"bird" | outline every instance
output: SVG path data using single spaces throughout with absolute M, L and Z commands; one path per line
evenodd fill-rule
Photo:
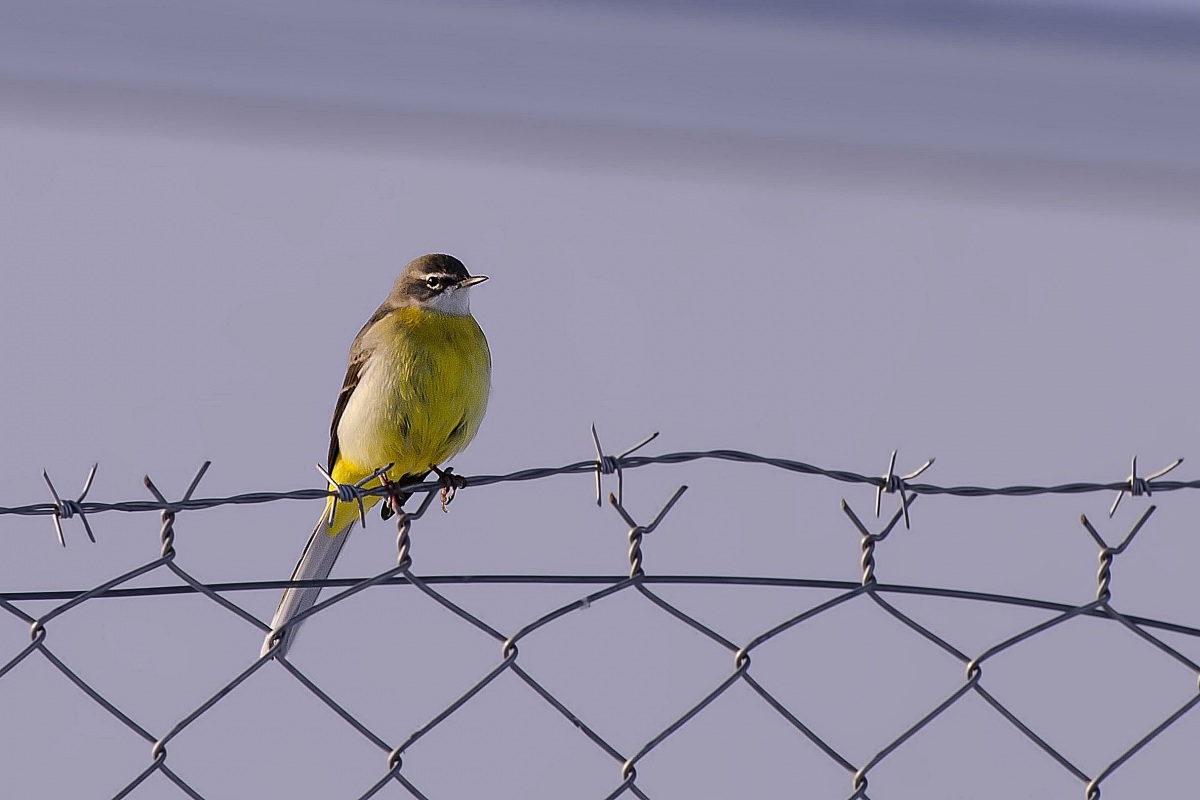
M 487 407 L 491 374 L 491 355 L 486 336 L 470 312 L 470 291 L 489 277 L 470 274 L 464 264 L 453 256 L 439 253 L 420 256 L 404 266 L 384 301 L 358 333 L 350 347 L 344 384 L 337 398 L 330 431 L 327 472 L 334 485 L 361 484 L 364 489 L 422 480 L 431 471 L 444 475 L 439 466 L 461 452 L 477 434 Z M 361 512 L 357 502 L 340 502 L 331 494 L 292 575 L 292 581 L 327 578 Z M 260 655 L 286 655 L 295 641 L 299 623 L 285 626 L 292 618 L 316 604 L 321 587 L 290 587 L 283 592 Z M 386 519 L 400 508 L 409 495 L 393 488 L 380 514 Z M 367 510 L 382 498 L 378 495 L 364 495 L 361 501 Z

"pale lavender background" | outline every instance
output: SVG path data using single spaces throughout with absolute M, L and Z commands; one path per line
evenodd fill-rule
M 463 473 L 491 473 L 588 459 L 593 420 L 612 450 L 661 429 L 655 451 L 730 447 L 876 473 L 895 447 L 905 468 L 937 455 L 930 482 L 993 484 L 1120 480 L 1136 452 L 1147 472 L 1195 450 L 1197 264 L 1200 247 L 1200 20 L 1195 3 L 1022 3 L 870 6 L 852 14 L 808 4 L 798 10 L 612 6 L 388 2 L 0 3 L 0 218 L 2 222 L 0 506 L 45 501 L 42 467 L 69 493 L 98 459 L 94 500 L 145 498 L 143 472 L 176 497 L 203 459 L 214 461 L 201 496 L 314 486 L 347 344 L 410 256 L 445 249 L 492 278 L 474 304 L 496 356 L 494 399 L 479 439 L 454 465 Z M 754 467 L 699 464 L 629 473 L 627 506 L 648 519 L 679 482 L 694 487 L 647 545 L 647 571 L 856 579 L 858 543 L 837 502 L 868 512 L 871 491 Z M 755 653 L 754 674 L 846 757 L 860 764 L 962 683 L 962 668 L 861 600 L 815 620 Z M 630 594 L 570 616 L 522 643 L 521 663 L 618 748 L 630 754 L 729 674 L 730 657 Z M 382 736 L 400 742 L 499 661 L 499 648 L 408 588 L 366 592 L 311 621 L 293 660 Z M 1117 626 L 1080 620 L 987 663 L 984 684 L 1082 768 L 1094 774 L 1195 693 L 1195 677 Z M 91 601 L 51 624 L 46 644 L 126 713 L 160 735 L 253 660 L 260 634 L 202 597 Z M 170 744 L 169 764 L 207 798 L 357 796 L 387 769 L 382 755 L 271 664 Z M 1076 522 L 1080 511 L 1102 521 L 1109 495 L 1059 499 L 920 500 L 912 529 L 880 545 L 879 578 L 1082 602 L 1094 595 L 1095 548 Z M 430 797 L 603 797 L 620 782 L 619 767 L 507 675 L 413 749 L 404 770 Z M 469 490 L 414 529 L 417 573 L 621 573 L 626 531 L 612 510 L 590 506 L 590 476 Z M 0 680 L 0 795 L 30 798 L 110 796 L 149 763 L 149 749 L 36 656 Z M 651 797 L 846 797 L 850 778 L 739 686 L 639 764 L 639 784 Z M 1082 787 L 976 699 L 968 698 L 871 772 L 872 797 L 1081 798 Z M 0 590 L 85 589 L 157 555 L 157 515 L 97 515 L 95 547 L 72 520 L 61 551 L 48 519 L 0 518 Z M 314 502 L 185 513 L 178 522 L 179 563 L 203 581 L 286 578 L 318 511 Z M 1116 606 L 1194 625 L 1197 497 L 1161 495 L 1159 515 L 1116 565 Z M 818 592 L 662 589 L 664 596 L 742 642 L 828 595 Z M 1184 794 L 1200 721 L 1194 712 L 1104 783 L 1104 800 Z M 1033 611 L 901 598 L 896 603 L 972 654 L 1047 616 Z M 506 632 L 583 593 L 579 588 L 449 588 L 446 593 Z M 392 528 L 374 521 L 346 550 L 338 575 L 373 575 L 393 562 Z M 25 625 L 0 615 L 0 662 L 29 641 Z M 1137 499 L 1101 528 L 1118 537 L 1146 503 Z M 266 619 L 276 592 L 232 596 Z M 183 796 L 156 776 L 135 798 Z M 1168 638 L 1195 659 L 1200 643 Z

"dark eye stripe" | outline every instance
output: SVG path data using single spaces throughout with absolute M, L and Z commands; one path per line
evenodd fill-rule
M 461 276 L 453 273 L 443 272 L 426 272 L 426 273 L 414 275 L 407 284 L 407 291 L 410 296 L 421 301 L 428 301 L 442 294 L 457 285 L 466 275 Z

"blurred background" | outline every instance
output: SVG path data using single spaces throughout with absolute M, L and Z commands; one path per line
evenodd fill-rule
M 48 501 L 42 468 L 72 497 L 93 461 L 101 464 L 89 500 L 149 499 L 141 475 L 178 498 L 203 460 L 214 461 L 197 496 L 316 487 L 348 344 L 408 259 L 428 251 L 452 252 L 490 280 L 473 297 L 495 357 L 493 401 L 478 440 L 453 464 L 460 474 L 492 474 L 592 459 L 591 422 L 611 453 L 661 430 L 648 452 L 733 448 L 881 475 L 894 448 L 905 471 L 936 455 L 930 483 L 992 485 L 1122 481 L 1136 453 L 1143 475 L 1195 451 L 1200 164 L 1200 3 L 1163 0 L 537 3 L 273 0 L 0 2 L 0 361 L 4 375 L 0 507 Z M 647 543 L 647 573 L 859 579 L 859 538 L 837 506 L 843 497 L 866 519 L 872 490 L 745 465 L 702 463 L 627 472 L 625 506 L 647 521 L 680 483 L 693 487 Z M 1077 522 L 1085 512 L 1116 542 L 1148 504 L 1137 497 L 1106 520 L 1111 494 L 1048 498 L 924 499 L 877 555 L 880 580 L 1084 603 L 1095 597 L 1096 547 Z M 861 597 L 765 646 L 753 670 L 799 718 L 859 767 L 963 683 L 963 667 Z M 986 669 L 985 686 L 1091 778 L 1196 694 L 1196 675 L 1116 623 L 1077 619 L 1001 656 Z M 628 756 L 731 674 L 729 653 L 628 592 L 567 617 L 524 642 L 520 664 Z M 408 587 L 370 589 L 310 620 L 292 661 L 388 742 L 399 743 L 499 662 L 499 647 Z M 205 598 L 91 599 L 50 623 L 45 644 L 103 696 L 158 737 L 255 660 L 262 633 Z M 171 742 L 168 763 L 201 797 L 358 797 L 386 771 L 385 757 L 276 664 L 268 664 Z M 622 574 L 626 527 L 582 476 L 463 490 L 452 508 L 414 525 L 416 574 Z M 620 767 L 518 681 L 503 677 L 406 754 L 404 773 L 428 796 L 605 797 L 621 784 Z M 151 762 L 150 749 L 35 652 L 0 679 L 0 795 L 31 798 L 114 796 Z M 852 778 L 748 691 L 737 686 L 638 764 L 638 786 L 650 797 L 849 797 Z M 972 694 L 871 770 L 872 798 L 1082 798 L 1084 785 Z M 72 519 L 63 551 L 47 518 L 0 516 L 0 593 L 86 589 L 158 556 L 157 513 L 93 515 L 94 547 Z M 177 523 L 178 562 L 203 582 L 286 579 L 319 511 L 315 501 L 185 512 Z M 1194 625 L 1197 498 L 1178 492 L 1154 495 L 1161 510 L 1117 564 L 1113 603 L 1122 610 Z M 662 594 L 740 644 L 832 594 L 816 590 L 663 587 Z M 900 597 L 895 604 L 973 656 L 1052 614 L 954 601 Z M 1192 711 L 1103 782 L 1104 800 L 1180 794 L 1200 724 Z M 579 586 L 455 586 L 445 592 L 507 634 L 586 591 Z M 395 563 L 393 528 L 375 520 L 350 543 L 334 575 L 371 576 Z M 0 612 L 0 665 L 29 644 L 29 624 Z M 228 596 L 265 621 L 278 599 L 274 589 Z M 131 798 L 186 796 L 155 774 Z M 1163 633 L 1170 645 L 1200 659 L 1195 638 Z M 15 605 L 35 617 L 58 604 L 27 599 Z M 178 582 L 160 569 L 133 585 Z M 393 782 L 378 797 L 412 797 Z

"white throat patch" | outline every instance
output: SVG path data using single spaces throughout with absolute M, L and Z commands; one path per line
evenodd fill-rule
M 469 292 L 471 287 L 454 287 L 446 290 L 429 300 L 428 306 L 440 312 L 457 316 L 470 316 L 469 299 Z

